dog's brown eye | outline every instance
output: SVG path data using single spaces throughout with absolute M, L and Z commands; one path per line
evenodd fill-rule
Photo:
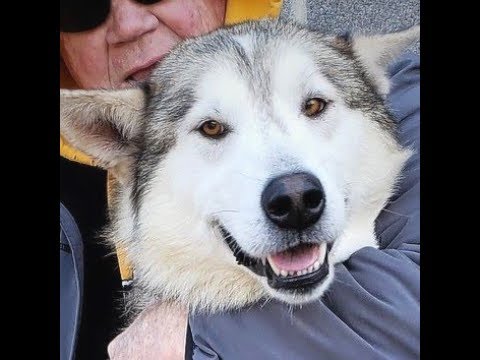
M 311 98 L 306 101 L 304 105 L 303 113 L 307 116 L 309 117 L 313 117 L 317 115 L 325 109 L 326 103 L 325 101 L 319 98 Z
M 200 129 L 204 135 L 209 137 L 216 138 L 221 136 L 225 131 L 225 127 L 220 123 L 214 120 L 211 120 L 207 121 L 202 124 Z

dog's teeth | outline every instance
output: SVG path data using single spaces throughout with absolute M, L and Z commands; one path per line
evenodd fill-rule
M 299 276 L 308 274 L 313 272 L 319 269 L 324 262 L 326 257 L 326 250 L 327 246 L 324 242 L 319 245 L 319 256 L 317 260 L 312 265 L 307 268 L 300 270 L 292 271 L 277 268 L 274 263 L 270 258 L 262 259 L 263 264 L 266 265 L 267 261 L 275 274 L 278 276 L 284 277 Z
M 275 265 L 273 261 L 269 260 L 268 259 L 267 257 L 268 263 L 269 261 L 270 266 L 276 275 L 278 276 L 280 275 L 280 271 Z
M 319 256 L 318 260 L 320 264 L 323 264 L 324 260 L 325 262 L 326 252 L 326 248 L 327 246 L 325 242 L 324 242 L 320 244 L 319 249 Z
M 264 258 L 262 258 L 262 262 L 263 266 L 266 266 L 266 259 Z

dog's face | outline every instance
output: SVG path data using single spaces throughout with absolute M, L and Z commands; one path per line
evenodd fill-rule
M 381 63 L 388 52 L 374 48 L 370 54 L 364 37 L 357 41 L 328 37 L 286 24 L 263 22 L 246 24 L 185 42 L 165 58 L 142 89 L 106 92 L 66 92 L 62 94 L 62 134 L 75 145 L 90 154 L 106 167 L 114 170 L 122 183 L 112 227 L 112 239 L 126 248 L 143 288 L 185 301 L 194 307 L 215 309 L 242 305 L 266 294 L 292 304 L 303 303 L 319 297 L 332 281 L 334 264 L 373 238 L 373 221 L 389 196 L 396 177 L 407 155 L 394 140 L 394 126 L 382 102 L 389 87 Z M 397 33 L 395 50 L 410 42 L 416 35 L 411 32 Z M 352 237 L 351 232 L 368 237 L 368 241 Z

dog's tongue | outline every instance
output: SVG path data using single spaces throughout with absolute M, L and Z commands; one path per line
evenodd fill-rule
M 273 262 L 276 267 L 288 271 L 296 271 L 303 270 L 309 267 L 314 264 L 319 257 L 319 245 L 299 245 L 299 246 L 270 256 L 270 261 Z

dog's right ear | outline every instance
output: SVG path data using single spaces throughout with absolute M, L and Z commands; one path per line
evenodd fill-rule
M 387 66 L 410 45 L 419 40 L 420 36 L 420 26 L 416 25 L 405 30 L 387 34 L 366 36 L 354 36 L 351 42 L 354 52 L 364 65 L 375 84 L 381 96 L 386 97 L 389 91 L 390 85 L 390 81 L 387 75 Z
M 95 164 L 105 169 L 112 169 L 118 165 L 127 163 L 136 152 L 135 139 L 139 134 L 142 120 L 142 114 L 145 102 L 145 94 L 141 88 L 120 90 L 60 90 L 60 125 L 61 135 L 74 147 L 88 155 L 94 160 Z

